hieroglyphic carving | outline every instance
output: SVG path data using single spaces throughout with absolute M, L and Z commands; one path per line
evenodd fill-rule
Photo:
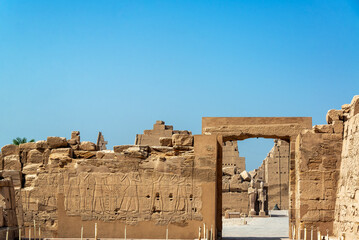
M 25 202 L 23 205 L 25 211 L 40 211 L 39 206 L 46 206 L 47 210 L 51 208 L 56 209 L 56 196 L 59 192 L 64 194 L 64 205 L 67 216 L 81 216 L 83 220 L 99 219 L 107 221 L 116 220 L 123 220 L 133 222 L 144 220 L 154 220 L 158 223 L 164 224 L 171 221 L 197 219 L 203 218 L 200 213 L 201 205 L 201 189 L 198 184 L 194 186 L 191 179 L 174 174 L 153 172 L 151 174 L 147 173 L 134 172 L 124 173 L 92 173 L 82 172 L 72 176 L 66 173 L 59 173 L 48 175 L 44 174 L 40 174 L 36 180 L 34 187 L 25 189 L 22 192 Z M 59 185 L 59 182 L 63 182 L 63 186 L 54 191 L 54 187 Z M 37 188 L 41 186 L 42 190 L 40 194 Z

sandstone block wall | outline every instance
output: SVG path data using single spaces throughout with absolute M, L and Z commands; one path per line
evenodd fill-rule
M 223 174 L 222 181 L 222 216 L 227 211 L 239 212 L 244 214 L 248 214 L 249 210 L 248 191 L 249 182 L 243 182 L 243 180 L 240 176 L 241 172 L 245 171 L 245 158 L 239 156 L 238 147 L 237 141 L 228 141 L 223 143 L 222 150 L 222 170 Z
M 276 204 L 278 205 L 280 209 L 289 209 L 289 158 L 290 151 L 288 142 L 281 140 L 275 140 L 274 145 L 268 155 L 259 168 L 248 173 L 248 172 L 239 171 L 239 169 L 235 163 L 234 159 L 239 161 L 238 148 L 237 141 L 228 141 L 223 147 L 223 173 L 222 182 L 223 200 L 222 215 L 227 211 L 234 211 L 248 214 L 249 209 L 248 192 L 249 181 L 253 178 L 255 182 L 263 181 L 267 187 L 268 201 L 268 209 L 273 209 Z M 248 177 L 244 177 L 245 173 Z
M 249 211 L 249 203 L 248 190 L 239 192 L 223 192 L 222 197 L 222 215 L 225 215 L 226 210 L 227 211 L 234 212 L 238 212 L 245 215 L 248 215 Z
M 350 104 L 343 105 L 342 109 L 344 117 L 344 131 L 343 138 L 342 156 L 336 199 L 334 215 L 334 231 L 336 236 L 342 236 L 344 233 L 346 239 L 357 239 L 359 235 L 359 113 L 359 96 L 355 96 Z
M 5 171 L 0 171 L 0 239 L 5 239 L 7 230 L 9 227 L 9 239 L 14 239 L 18 236 L 18 232 L 16 228 L 18 225 L 17 217 L 16 200 L 16 196 L 13 181 L 11 175 L 13 174 Z
M 178 134 L 171 143 L 174 147 L 162 146 L 149 146 L 135 145 L 115 146 L 113 150 L 96 151 L 96 145 L 90 142 L 80 142 L 79 133 L 74 132 L 72 138 L 50 137 L 45 141 L 23 144 L 19 146 L 7 145 L 3 147 L 1 160 L 4 172 L 12 172 L 18 174 L 16 182 L 17 192 L 15 199 L 12 203 L 17 205 L 17 220 L 20 226 L 31 227 L 34 220 L 40 225 L 43 237 L 79 237 L 81 225 L 85 228 L 85 237 L 93 237 L 94 223 L 99 223 L 99 237 L 123 237 L 125 224 L 129 238 L 164 238 L 167 225 L 169 226 L 170 238 L 177 238 L 192 239 L 198 236 L 198 228 L 204 222 L 215 227 L 215 204 L 217 144 L 217 140 L 206 142 L 207 136 L 201 141 L 208 144 L 202 147 L 208 150 L 194 152 L 193 136 L 186 134 Z
M 336 194 L 336 186 L 338 179 L 340 163 L 340 158 L 342 143 L 342 135 L 337 133 L 319 133 L 312 131 L 308 131 L 299 135 L 297 143 L 297 161 L 296 172 L 297 184 L 296 193 L 297 198 L 296 207 L 298 209 L 296 219 L 298 227 L 313 226 L 316 230 L 318 226 L 323 234 L 327 228 L 332 235 L 332 227 L 334 216 L 334 210 Z
M 272 210 L 277 203 L 280 209 L 285 210 L 289 210 L 289 164 L 290 154 L 289 143 L 285 141 L 281 140 L 275 140 L 275 144 L 264 161 L 264 166 L 261 168 L 264 169 L 264 181 L 268 186 L 268 208 Z M 260 172 L 260 169 L 257 171 Z
M 137 134 L 136 137 L 135 141 L 135 145 L 139 145 L 158 146 L 170 146 L 171 142 L 172 141 L 168 141 L 174 134 L 187 135 L 191 135 L 192 133 L 186 130 L 173 130 L 173 126 L 169 125 L 165 125 L 165 121 L 158 120 L 153 126 L 153 130 L 144 130 L 144 134 Z
M 236 167 L 237 171 L 240 172 L 246 170 L 245 165 L 245 157 L 241 157 L 239 156 L 238 145 L 237 141 L 229 141 L 225 142 L 222 148 L 223 153 L 222 157 L 222 161 L 223 167 L 232 166 Z
M 297 228 L 304 228 L 304 225 L 308 227 L 312 226 L 323 234 L 329 229 L 329 235 L 333 235 L 333 230 L 334 214 L 337 196 L 337 187 L 340 173 L 341 159 L 343 140 L 343 129 L 344 121 L 346 121 L 347 115 L 343 110 L 330 110 L 327 115 L 327 119 L 328 125 L 321 125 L 315 126 L 310 130 L 305 130 L 297 136 L 296 147 L 296 165 L 295 169 L 296 183 L 296 203 L 295 208 L 297 209 L 295 217 Z
M 222 192 L 224 188 L 227 195 L 222 195 L 230 203 L 238 200 L 245 193 L 245 181 L 255 176 L 262 178 L 270 174 L 269 165 L 256 172 L 237 172 L 232 169 L 222 169 L 222 147 L 225 141 L 234 141 L 254 137 L 278 138 L 290 141 L 290 182 L 289 186 L 291 223 L 296 223 L 296 229 L 303 226 L 318 228 L 324 234 L 328 228 L 330 235 L 338 236 L 344 233 L 347 239 L 355 239 L 359 231 L 358 220 L 359 170 L 358 162 L 359 126 L 359 97 L 355 96 L 351 104 L 343 105 L 341 110 L 330 110 L 327 115 L 328 125 L 309 127 L 312 118 L 203 118 L 203 135 L 192 136 L 189 132 L 177 132 L 167 128 L 163 122 L 156 123 L 153 132 L 171 130 L 171 135 L 163 137 L 145 131 L 144 135 L 152 139 L 156 138 L 156 146 L 138 145 L 115 146 L 113 150 L 98 151 L 98 147 L 93 143 L 80 141 L 79 132 L 74 132 L 69 140 L 59 137 L 50 137 L 45 141 L 16 145 L 7 145 L 2 148 L 0 156 L 1 176 L 4 180 L 0 180 L 1 203 L 3 219 L 2 225 L 32 226 L 34 220 L 40 224 L 44 237 L 79 237 L 81 225 L 85 228 L 85 237 L 93 237 L 94 224 L 98 223 L 99 237 L 123 237 L 125 224 L 130 238 L 164 238 L 167 225 L 170 232 L 170 238 L 195 239 L 198 235 L 198 229 L 204 222 L 208 226 L 213 225 L 219 235 L 221 234 Z M 146 138 L 138 137 L 136 142 L 147 141 Z M 278 172 L 287 168 L 283 163 Z M 240 175 L 241 181 L 231 181 Z M 6 201 L 8 195 L 16 201 Z M 244 200 L 239 207 L 245 207 Z

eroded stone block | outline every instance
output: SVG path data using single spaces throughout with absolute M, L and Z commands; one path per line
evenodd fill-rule
M 172 138 L 170 137 L 161 137 L 159 138 L 160 146 L 164 146 L 171 147 L 172 145 Z
M 47 143 L 50 149 L 51 148 L 63 148 L 68 146 L 68 143 L 65 137 L 48 137 L 47 139 Z
M 43 163 L 43 153 L 40 151 L 36 149 L 32 149 L 34 150 L 30 150 L 27 156 L 27 162 L 32 163 Z
M 10 178 L 12 181 L 14 187 L 16 188 L 20 188 L 21 186 L 22 177 L 22 173 L 21 171 L 13 170 L 2 170 L 4 171 L 0 171 L 0 176 L 2 176 L 4 178 Z
M 4 170 L 16 170 L 21 171 L 21 166 L 20 159 L 19 155 L 8 155 L 3 158 L 4 160 Z
M 141 158 L 143 159 L 148 157 L 149 152 L 149 147 L 147 146 L 133 146 L 128 148 L 122 152 L 125 156 L 137 158 Z
M 114 151 L 110 150 L 103 150 L 101 151 L 97 151 L 96 154 L 96 158 L 99 159 L 115 159 L 115 155 Z
M 78 159 L 91 159 L 96 157 L 96 151 L 89 151 L 75 150 L 74 153 L 74 157 Z
M 4 187 L 0 187 L 0 207 L 1 207 L 5 210 L 12 209 L 11 197 L 10 192 L 10 186 L 2 186 Z M 3 181 L 10 181 L 8 180 L 0 180 Z
M 79 150 L 90 151 L 95 151 L 96 149 L 96 145 L 94 143 L 87 141 L 83 141 L 82 143 L 81 141 L 79 148 L 81 149 Z
M 18 155 L 19 153 L 19 146 L 11 144 L 10 145 L 6 145 L 1 148 L 1 152 L 3 157 L 10 155 Z
M 47 141 L 43 140 L 39 140 L 41 141 L 37 141 L 36 144 L 36 149 L 47 149 L 48 147 Z
M 120 153 L 129 148 L 135 146 L 133 145 L 121 145 L 117 146 L 114 146 L 114 152 L 116 153 Z
M 43 163 L 35 163 L 33 164 L 28 164 L 24 167 L 23 168 L 22 173 L 27 175 L 28 174 L 36 174 L 38 170 L 42 164 Z
M 241 178 L 245 181 L 250 181 L 251 179 L 251 178 L 250 174 L 245 170 L 240 173 Z
M 20 150 L 27 150 L 36 149 L 37 144 L 34 142 L 29 142 L 25 143 L 19 145 Z
M 332 122 L 334 133 L 341 134 L 343 133 L 344 129 L 344 125 L 342 121 L 333 121 L 333 124 Z
M 173 134 L 172 137 L 172 142 L 173 146 L 193 146 L 193 137 L 192 135 L 182 134 Z
M 331 109 L 333 110 L 329 110 L 326 116 L 326 120 L 328 124 L 332 124 L 333 121 L 338 121 L 342 119 L 343 114 L 343 110 L 339 110 Z
M 316 134 L 317 133 L 333 133 L 333 126 L 331 125 L 315 125 L 313 128 Z

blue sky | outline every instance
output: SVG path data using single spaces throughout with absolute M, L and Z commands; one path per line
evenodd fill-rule
M 201 116 L 312 116 L 314 124 L 324 124 L 327 110 L 340 107 L 343 103 L 349 103 L 354 95 L 359 94 L 359 0 L 294 1 L 110 1 L 5 0 L 0 2 L 0 146 L 6 145 L 18 136 L 45 140 L 47 136 L 62 136 L 69 137 L 72 130 L 79 130 L 83 140 L 95 141 L 98 131 L 102 131 L 110 146 L 133 143 L 136 134 L 151 128 L 155 120 L 162 120 L 178 129 L 188 129 L 199 135 L 201 129 Z M 261 162 L 272 144 L 270 139 L 265 150 L 259 151 L 258 144 L 250 144 L 240 152 L 249 159 L 254 168 Z

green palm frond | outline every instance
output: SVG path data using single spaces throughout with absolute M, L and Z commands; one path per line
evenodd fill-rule
M 12 141 L 14 145 L 19 145 L 25 143 L 27 143 L 27 139 L 26 137 L 22 138 L 20 137 L 18 137 L 12 140 Z M 32 139 L 28 142 L 35 142 L 35 139 Z

